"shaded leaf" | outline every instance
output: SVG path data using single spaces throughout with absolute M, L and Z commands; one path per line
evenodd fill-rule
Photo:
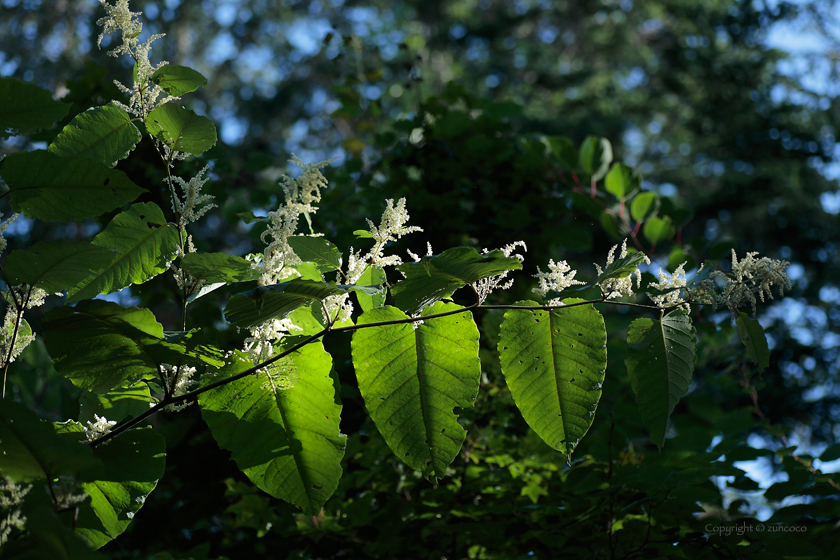
M 100 163 L 84 157 L 64 158 L 43 150 L 9 155 L 0 164 L 0 173 L 11 190 L 11 207 L 29 217 L 50 221 L 80 220 L 97 216 L 120 207 L 136 198 L 145 191 L 136 185 L 121 171 L 112 169 Z
M 70 109 L 70 104 L 53 100 L 50 92 L 32 84 L 8 77 L 1 77 L 0 83 L 0 138 L 6 137 L 50 127 L 56 122 L 64 118 Z
M 62 239 L 49 242 L 39 242 L 30 246 L 24 251 L 13 251 L 7 258 L 4 273 L 13 285 L 25 283 L 42 289 L 50 293 L 55 293 L 73 288 L 88 277 L 95 271 L 107 267 L 117 255 L 113 251 L 82 241 L 72 242 Z
M 522 266 L 518 259 L 505 256 L 499 249 L 486 254 L 479 254 L 473 247 L 458 247 L 449 249 L 438 255 L 431 257 L 423 257 L 420 262 L 403 264 L 396 267 L 406 275 L 404 279 L 391 288 L 391 293 L 397 306 L 411 315 L 424 307 L 444 298 L 451 296 L 457 289 L 487 277 L 497 275 L 510 270 L 520 270 Z
M 208 284 L 219 283 L 229 284 L 255 280 L 259 279 L 259 272 L 251 267 L 252 263 L 241 257 L 219 253 L 188 253 L 180 262 L 180 266 L 185 269 L 197 280 L 202 280 Z
M 584 171 L 595 181 L 602 179 L 606 174 L 612 161 L 613 156 L 611 144 L 608 139 L 591 136 L 586 137 L 579 150 L 579 162 Z
M 470 312 L 423 321 L 415 330 L 410 323 L 368 328 L 355 331 L 352 340 L 352 355 L 360 390 L 370 415 L 390 448 L 402 461 L 434 481 L 444 476 L 448 466 L 460 451 L 466 432 L 458 422 L 454 407 L 471 408 L 478 392 L 481 368 L 478 353 L 479 334 Z M 389 306 L 365 312 L 359 320 L 359 324 L 409 318 L 399 309 Z M 422 311 L 421 316 L 462 309 L 455 304 L 438 302 Z
M 338 248 L 330 242 L 320 237 L 300 236 L 290 236 L 287 241 L 301 261 L 314 263 L 322 273 L 338 270 L 341 268 L 342 255 Z
M 63 157 L 81 156 L 86 157 L 112 168 L 119 160 L 127 157 L 142 137 L 138 129 L 131 121 L 131 117 L 122 109 L 112 104 L 91 108 L 75 117 L 59 134 L 47 150 L 51 153 Z
M 740 312 L 736 322 L 740 338 L 747 349 L 750 357 L 757 366 L 760 372 L 769 367 L 769 363 L 770 353 L 765 334 L 763 329 L 757 320 L 751 319 L 745 312 Z
M 695 330 L 687 313 L 681 309 L 675 309 L 659 320 L 644 318 L 635 319 L 630 326 L 627 342 L 628 349 L 625 362 L 642 418 L 657 446 L 663 446 L 671 413 L 679 400 L 687 391 L 692 378 L 695 354 Z
M 149 409 L 149 403 L 152 402 L 149 386 L 143 382 L 138 382 L 125 387 L 118 387 L 105 394 L 98 394 L 90 392 L 83 392 L 79 400 L 80 408 L 78 421 L 82 423 L 95 420 L 95 415 L 119 422 L 128 417 L 134 417 Z
M 131 206 L 128 210 L 117 215 L 102 232 L 96 235 L 92 244 L 114 251 L 118 254 L 112 262 L 89 277 L 68 292 L 68 302 L 73 302 L 116 291 L 132 284 L 140 284 L 167 270 L 170 262 L 179 246 L 179 239 L 177 228 L 168 224 L 160 208 L 155 203 L 139 203 Z
M 320 282 L 299 279 L 295 279 L 288 282 L 267 286 L 260 286 L 251 290 L 232 296 L 224 311 L 225 318 L 238 327 L 247 328 L 259 325 L 271 319 L 283 318 L 299 307 L 307 306 L 316 301 L 321 301 L 327 297 L 343 293 L 343 289 Z
M 615 258 L 613 263 L 608 264 L 596 280 L 596 284 L 608 279 L 619 278 L 623 278 L 633 274 L 646 257 L 642 252 L 630 252 L 624 257 Z
M 631 206 L 631 216 L 636 221 L 644 221 L 656 215 L 658 211 L 660 204 L 659 200 L 656 194 L 648 191 L 640 193 L 634 197 Z
M 650 243 L 655 244 L 671 238 L 675 232 L 670 216 L 661 217 L 655 216 L 647 220 L 642 229 L 644 236 Z
M 342 473 L 340 463 L 344 453 L 345 437 L 339 431 L 341 409 L 336 392 L 337 380 L 331 372 L 332 361 L 319 341 L 305 346 L 280 361 L 287 368 L 293 368 L 300 373 L 293 388 L 274 391 L 265 373 L 249 376 L 200 395 L 199 400 L 203 416 L 219 446 L 230 451 L 237 465 L 260 489 L 277 498 L 285 500 L 300 508 L 308 515 L 316 515 L 335 490 Z M 233 363 L 222 371 L 219 375 L 232 375 L 253 366 L 246 354 L 237 352 Z
M 505 313 L 498 346 L 503 374 L 516 404 L 529 426 L 551 447 L 569 456 L 592 424 L 601 393 L 606 367 L 606 330 L 603 316 L 591 305 L 549 311 L 511 310 Z M 519 302 L 520 305 L 539 305 L 534 302 Z M 582 300 L 568 299 L 564 303 L 573 303 Z

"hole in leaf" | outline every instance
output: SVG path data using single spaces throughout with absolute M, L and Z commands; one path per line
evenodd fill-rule
M 106 177 L 103 183 L 103 186 L 107 186 L 109 184 L 110 180 L 111 179 Z
M 570 384 L 574 382 L 575 380 L 575 378 L 571 378 L 569 382 Z
M 312 490 L 313 489 L 319 490 L 323 488 L 323 486 L 321 485 L 313 484 L 312 486 Z

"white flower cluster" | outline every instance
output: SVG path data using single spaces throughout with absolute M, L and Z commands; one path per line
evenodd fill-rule
M 14 214 L 5 221 L 0 221 L 0 254 L 4 251 L 7 245 L 7 240 L 3 237 L 3 233 L 11 224 L 17 218 L 18 214 Z M 0 220 L 2 220 L 3 216 L 3 212 L 0 212 Z
M 80 489 L 80 484 L 73 475 L 59 475 L 58 480 L 51 483 L 51 490 L 54 500 L 56 510 L 66 510 L 86 500 L 90 495 L 82 489 L 80 493 L 74 493 Z
M 739 262 L 733 248 L 732 253 L 732 277 L 727 277 L 727 282 L 719 299 L 720 303 L 726 303 L 732 311 L 748 302 L 756 315 L 756 296 L 764 303 L 766 295 L 769 299 L 773 299 L 771 287 L 775 285 L 779 287 L 780 296 L 784 297 L 784 288 L 791 289 L 790 279 L 785 272 L 790 263 L 783 261 L 773 260 L 767 257 L 756 258 L 757 252 L 750 252 Z
M 302 329 L 294 324 L 289 318 L 282 319 L 272 319 L 256 327 L 250 329 L 251 336 L 245 339 L 244 347 L 244 351 L 251 355 L 253 363 L 258 364 L 272 357 L 274 353 L 274 341 L 278 340 L 294 331 L 301 331 Z
M 510 271 L 505 271 L 499 275 L 484 278 L 473 284 L 474 289 L 478 295 L 479 304 L 483 303 L 490 294 L 496 289 L 505 290 L 511 288 L 515 279 L 510 279 L 505 282 Z M 527 252 L 527 247 L 524 241 L 517 241 L 507 245 L 501 249 L 502 253 L 507 257 L 514 256 L 521 264 L 525 260 L 523 255 L 514 253 L 517 247 L 520 247 Z M 487 254 L 490 252 L 485 248 L 481 254 Z
M 158 85 L 151 82 L 151 76 L 168 62 L 163 61 L 153 66 L 149 60 L 149 52 L 154 41 L 164 36 L 164 34 L 151 35 L 143 44 L 139 40 L 139 36 L 142 32 L 142 25 L 137 18 L 142 12 L 130 12 L 128 0 L 117 0 L 115 5 L 110 5 L 107 0 L 99 0 L 107 15 L 96 22 L 103 28 L 96 44 L 100 47 L 104 36 L 113 32 L 121 32 L 122 43 L 114 49 L 108 52 L 109 56 L 117 57 L 124 54 L 132 57 L 136 61 L 134 85 L 130 89 L 115 79 L 114 83 L 120 91 L 130 96 L 128 105 L 115 102 L 120 107 L 131 114 L 145 119 L 150 112 L 160 105 L 180 98 L 168 95 L 163 99 L 157 100 L 164 92 Z
M 8 541 L 13 529 L 24 530 L 27 519 L 22 513 L 20 507 L 24 498 L 32 488 L 32 485 L 25 486 L 16 484 L 10 477 L 4 477 L 0 484 L 0 548 Z
M 161 364 L 161 368 L 168 386 L 167 389 L 171 397 L 177 397 L 183 395 L 196 385 L 198 381 L 192 378 L 197 370 L 193 367 L 185 365 L 178 366 L 166 364 Z M 172 404 L 163 408 L 169 412 L 177 412 L 182 410 L 194 403 L 191 402 L 184 402 L 180 404 Z
M 632 275 L 636 274 L 636 284 L 637 288 L 641 288 L 641 272 L 638 267 L 636 269 L 625 276 L 616 278 L 608 278 L 601 281 L 598 284 L 605 299 L 614 299 L 620 297 L 634 295 L 633 286 Z M 609 250 L 606 265 L 607 267 L 614 262 L 614 254 L 619 245 L 615 245 Z M 627 257 L 626 239 L 622 242 L 619 258 L 623 258 Z M 598 264 L 595 264 L 596 269 L 599 276 L 604 272 Z M 644 260 L 647 264 L 650 264 L 650 260 L 645 255 Z
M 660 307 L 669 307 L 681 305 L 686 309 L 689 307 L 685 299 L 685 295 L 682 289 L 686 287 L 687 283 L 684 267 L 688 264 L 684 262 L 676 268 L 672 276 L 660 268 L 658 274 L 658 282 L 652 282 L 648 284 L 648 288 L 653 288 L 659 290 L 672 290 L 668 292 L 660 295 L 647 294 L 655 304 Z
M 262 273 L 258 284 L 264 286 L 279 283 L 297 274 L 287 268 L 302 262 L 288 243 L 288 238 L 295 234 L 301 214 L 314 214 L 318 208 L 313 204 L 321 201 L 321 190 L 329 185 L 320 169 L 328 165 L 333 159 L 313 164 L 307 164 L 293 155 L 291 162 L 301 168 L 303 172 L 300 177 L 293 179 L 287 176 L 283 176 L 280 183 L 285 195 L 285 202 L 279 206 L 277 210 L 268 213 L 269 228 L 261 235 L 261 241 L 267 244 L 263 257 L 258 266 Z
M 539 286 L 531 290 L 543 297 L 550 291 L 559 292 L 569 287 L 576 285 L 585 285 L 586 283 L 574 279 L 577 271 L 572 269 L 565 260 L 558 263 L 550 259 L 548 264 L 549 272 L 543 272 L 537 266 L 537 274 L 533 276 L 538 280 Z M 562 302 L 562 298 L 554 298 L 548 302 L 548 305 L 558 305 Z
M 117 423 L 116 421 L 109 421 L 107 418 L 94 414 L 95 421 L 86 421 L 87 426 L 84 427 L 86 441 L 91 442 L 109 433 L 111 430 Z
M 15 326 L 18 321 L 18 314 L 25 309 L 31 309 L 44 304 L 47 294 L 44 290 L 35 287 L 31 288 L 25 285 L 11 286 L 3 295 L 8 303 L 0 335 L 0 363 L 12 363 L 35 338 L 34 333 L 24 333 L 21 327 L 23 322 L 22 316 L 16 333 Z M 14 346 L 12 346 L 14 338 Z
M 202 187 L 209 179 L 203 177 L 209 168 L 208 164 L 194 177 L 188 182 L 176 176 L 164 179 L 171 187 L 173 196 L 172 205 L 173 212 L 180 216 L 179 225 L 183 227 L 199 219 L 208 211 L 218 206 L 211 202 L 216 197 L 202 193 Z M 177 183 L 180 188 L 183 201 L 178 198 L 172 183 Z

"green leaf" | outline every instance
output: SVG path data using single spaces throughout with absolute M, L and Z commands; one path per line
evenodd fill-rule
M 739 317 L 735 320 L 741 340 L 746 347 L 749 355 L 752 360 L 758 366 L 759 372 L 769 367 L 769 362 L 770 354 L 765 334 L 761 326 L 757 320 L 752 319 L 743 312 L 739 312 Z
M 366 286 L 382 286 L 387 280 L 384 270 L 378 266 L 368 265 L 357 281 L 357 285 Z M 386 292 L 384 288 L 375 294 L 369 294 L 360 291 L 356 292 L 357 299 L 363 311 L 368 311 L 372 309 L 383 307 L 386 296 Z
M 569 456 L 591 426 L 600 397 L 606 369 L 606 331 L 603 316 L 591 305 L 546 311 L 512 310 L 505 313 L 498 343 L 502 372 L 516 404 L 528 424 L 547 445 Z M 519 302 L 520 305 L 539 305 L 534 302 Z M 582 300 L 568 299 L 564 303 L 573 303 Z
M 606 175 L 613 157 L 611 144 L 608 139 L 588 136 L 581 145 L 579 161 L 581 166 L 584 170 L 594 181 L 598 181 Z
M 162 327 L 149 309 L 126 308 L 114 303 L 100 300 L 83 301 L 74 307 L 59 307 L 44 316 L 42 328 L 45 343 L 57 371 L 82 389 L 102 394 L 108 393 L 121 386 L 134 383 L 142 378 L 157 378 L 158 366 L 162 363 L 177 365 L 187 363 L 202 365 L 202 361 L 182 345 L 166 341 Z
M 239 218 L 247 224 L 258 222 L 267 222 L 268 220 L 267 216 L 260 217 L 255 215 L 250 210 L 245 212 L 241 212 L 234 214 Z
M 631 206 L 631 215 L 636 222 L 644 221 L 656 215 L 660 206 L 660 202 L 656 194 L 648 191 L 638 194 L 633 200 Z
M 50 92 L 35 85 L 11 78 L 2 77 L 0 83 L 0 138 L 34 131 L 52 126 L 55 122 L 64 118 L 70 109 L 70 104 L 53 100 Z
M 150 80 L 155 84 L 159 86 L 170 95 L 177 97 L 194 91 L 201 87 L 206 85 L 207 81 L 203 75 L 194 69 L 184 66 L 167 64 L 153 73 Z
M 139 203 L 131 206 L 128 210 L 117 215 L 104 230 L 95 236 L 93 244 L 119 253 L 111 263 L 86 279 L 68 292 L 68 302 L 73 302 L 94 297 L 99 294 L 111 293 L 133 284 L 140 284 L 167 270 L 179 246 L 179 235 L 176 227 L 168 224 L 160 208 L 155 203 Z
M 352 340 L 352 355 L 360 390 L 370 415 L 390 448 L 400 459 L 413 468 L 419 470 L 433 482 L 445 475 L 448 466 L 460 451 L 466 432 L 458 422 L 454 409 L 472 407 L 479 388 L 481 367 L 478 355 L 479 334 L 470 312 L 423 321 L 415 330 L 410 323 L 367 328 L 355 331 Z M 359 324 L 404 319 L 409 317 L 392 306 L 369 310 L 358 320 Z M 423 310 L 421 317 L 462 308 L 455 304 L 439 302 Z
M 390 290 L 397 306 L 410 314 L 414 314 L 424 307 L 444 298 L 451 296 L 457 289 L 487 277 L 494 276 L 510 270 L 520 270 L 522 266 L 518 259 L 506 256 L 499 250 L 481 255 L 473 247 L 458 247 L 449 249 L 438 255 L 431 257 L 423 257 L 420 262 L 403 264 L 396 267 L 405 274 L 405 279 L 397 284 Z
M 299 279 L 295 279 L 288 282 L 267 286 L 260 286 L 251 290 L 232 296 L 224 311 L 225 318 L 234 325 L 241 328 L 248 328 L 259 325 L 271 319 L 284 318 L 296 309 L 324 299 L 330 296 L 344 293 L 346 290 L 320 282 Z
M 64 157 L 81 156 L 86 157 L 112 168 L 122 159 L 126 158 L 142 137 L 138 129 L 131 121 L 131 117 L 122 109 L 112 104 L 91 108 L 75 117 L 59 134 L 47 150 L 58 156 Z
M 820 461 L 825 462 L 829 462 L 834 461 L 840 458 L 840 443 L 835 443 L 826 448 L 819 456 Z
M 605 183 L 606 190 L 620 200 L 634 191 L 639 188 L 641 180 L 640 174 L 633 168 L 620 163 L 615 163 L 606 176 Z
M 542 138 L 547 145 L 551 153 L 559 160 L 562 166 L 569 170 L 573 171 L 577 169 L 578 165 L 578 152 L 574 147 L 573 143 L 568 138 L 560 136 L 551 136 Z
M 678 401 L 687 391 L 692 377 L 695 355 L 695 330 L 686 311 L 676 308 L 660 320 L 638 318 L 631 323 L 627 341 L 628 348 L 625 362 L 642 418 L 658 448 L 663 446 L 670 416 Z
M 203 416 L 219 446 L 230 451 L 238 466 L 255 485 L 272 496 L 292 503 L 308 515 L 316 515 L 335 490 L 342 473 L 340 463 L 344 453 L 345 437 L 339 431 L 341 408 L 337 394 L 337 379 L 331 371 L 331 359 L 319 341 L 305 346 L 280 361 L 283 368 L 296 370 L 299 374 L 294 386 L 285 390 L 273 390 L 265 373 L 249 376 L 200 395 L 199 400 Z M 235 362 L 220 374 L 234 374 L 252 366 L 249 357 L 238 351 Z
M 624 278 L 635 272 L 638 267 L 645 260 L 645 255 L 640 252 L 633 252 L 628 254 L 624 257 L 615 258 L 613 263 L 608 264 L 596 280 L 596 285 L 607 279 L 620 278 Z
M 647 220 L 642 229 L 643 234 L 650 243 L 655 244 L 671 238 L 675 232 L 670 216 L 661 217 L 655 216 Z
M 84 483 L 82 487 L 91 497 L 79 505 L 78 518 L 75 523 L 75 531 L 94 548 L 99 548 L 124 532 L 134 516 L 141 508 L 146 498 L 154 489 L 159 479 L 163 476 L 165 468 L 166 444 L 164 438 L 149 426 L 127 432 L 94 450 L 94 456 L 103 463 L 102 473 L 93 481 Z M 78 436 L 83 434 L 82 424 L 68 422 L 58 429 Z
M 188 253 L 181 259 L 180 266 L 185 269 L 195 278 L 208 284 L 217 283 L 229 284 L 255 280 L 259 279 L 259 272 L 251 267 L 252 263 L 244 258 L 223 253 Z
M 119 387 L 107 393 L 99 395 L 91 392 L 83 392 L 80 398 L 79 422 L 95 421 L 95 415 L 119 422 L 128 417 L 135 417 L 149 409 L 149 403 L 152 402 L 149 386 L 143 382 L 138 382 L 126 387 Z
M 120 207 L 133 200 L 146 191 L 133 183 L 124 173 L 84 157 L 63 158 L 44 150 L 13 154 L 5 158 L 0 165 L 0 173 L 11 190 L 11 207 L 29 217 L 50 221 L 80 220 L 97 216 Z
M 356 230 L 352 233 L 358 238 L 367 238 L 372 239 L 373 237 L 369 230 Z
M 330 242 L 320 237 L 300 236 L 290 236 L 287 241 L 301 261 L 314 263 L 322 273 L 338 270 L 340 270 L 342 257 L 341 252 Z
M 146 127 L 151 134 L 168 145 L 173 150 L 184 152 L 197 156 L 211 148 L 217 141 L 216 129 L 211 120 L 173 103 L 167 103 L 150 112 L 146 121 Z
M 83 446 L 71 438 L 58 435 L 52 423 L 40 420 L 35 413 L 23 405 L 6 398 L 0 401 L 0 441 L 2 445 L 0 456 L 0 473 L 17 482 L 29 482 L 35 480 L 52 478 L 61 475 L 80 475 L 84 473 L 96 472 L 102 466 L 89 447 Z
M 12 285 L 25 283 L 42 289 L 50 293 L 55 293 L 73 288 L 91 275 L 94 271 L 107 267 L 117 255 L 113 251 L 82 241 L 75 242 L 60 239 L 50 242 L 40 242 L 30 246 L 24 251 L 13 251 L 7 258 L 4 273 Z

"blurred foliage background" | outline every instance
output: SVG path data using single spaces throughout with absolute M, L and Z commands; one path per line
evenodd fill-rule
M 242 254 L 259 249 L 259 229 L 237 221 L 236 212 L 272 210 L 278 202 L 277 180 L 292 152 L 308 162 L 340 156 L 325 172 L 331 184 L 315 222 L 341 249 L 360 243 L 351 233 L 382 213 L 384 199 L 406 196 L 413 223 L 426 229 L 398 245 L 424 255 L 426 240 L 438 251 L 457 244 L 494 248 L 522 238 L 529 244 L 525 272 L 532 274 L 550 258 L 568 261 L 586 277 L 610 246 L 634 232 L 607 210 L 615 201 L 589 199 L 546 150 L 544 138 L 562 135 L 577 145 L 589 134 L 609 138 L 617 159 L 637 168 L 676 225 L 673 239 L 654 248 L 639 241 L 655 258 L 652 270 L 730 258 L 730 249 L 791 261 L 792 291 L 758 311 L 771 347 L 771 367 L 760 375 L 748 361 L 727 313 L 698 312 L 694 318 L 701 338 L 692 390 L 676 408 L 673 435 L 660 454 L 643 430 L 624 368 L 622 347 L 631 314 L 604 310 L 612 336 L 604 395 L 593 427 L 568 466 L 526 428 L 492 359 L 488 360 L 477 407 L 465 412 L 468 439 L 450 477 L 435 488 L 393 458 L 367 416 L 355 385 L 346 339 L 330 345 L 342 384 L 342 430 L 350 435 L 342 484 L 319 518 L 306 518 L 256 490 L 215 445 L 195 408 L 153 421 L 168 437 L 167 473 L 127 533 L 102 550 L 114 558 L 256 558 L 469 558 L 674 556 L 696 558 L 829 554 L 837 549 L 838 494 L 834 485 L 804 465 L 836 471 L 840 433 L 840 320 L 838 120 L 840 116 L 840 7 L 835 0 L 802 1 L 462 0 L 321 1 L 133 0 L 131 8 L 144 13 L 145 33 L 165 32 L 151 58 L 194 67 L 208 77 L 208 85 L 184 102 L 216 121 L 222 141 L 210 154 L 218 208 L 193 231 L 200 249 Z M 119 96 L 111 80 L 127 81 L 131 68 L 96 47 L 101 9 L 95 1 L 0 0 L 0 73 L 36 83 L 77 104 L 71 114 Z M 46 417 L 75 418 L 78 393 L 52 370 L 42 345 L 35 344 L 11 378 L 16 398 L 38 407 Z M 807 536 L 737 545 L 742 536 L 707 538 L 705 525 L 761 522 L 808 525 Z M 43 225 L 21 219 L 7 232 L 12 250 L 41 238 L 90 238 L 100 227 L 96 221 L 46 231 Z M 171 280 L 158 279 L 120 296 L 153 308 L 161 321 L 174 326 L 178 312 Z M 164 208 L 163 173 L 149 144 L 120 166 Z M 221 325 L 222 292 L 195 305 L 189 322 L 213 331 L 220 345 L 238 346 L 242 337 Z M 55 136 L 57 129 L 0 144 L 1 154 L 37 147 Z M 479 315 L 487 359 L 493 356 L 500 315 Z M 527 297 L 531 286 L 523 274 L 506 301 Z M 194 174 L 204 163 L 187 160 L 183 175 Z M 749 477 L 727 471 L 737 462 Z M 797 445 L 798 462 L 783 449 Z

